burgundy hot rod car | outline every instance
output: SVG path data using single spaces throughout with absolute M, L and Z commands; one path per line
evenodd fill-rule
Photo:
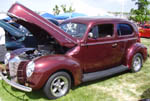
M 65 21 L 58 27 L 22 5 L 17 3 L 15 3 L 8 12 L 9 16 L 18 23 L 24 26 L 35 36 L 38 41 L 37 45 L 38 49 L 30 48 L 22 48 L 6 54 L 5 58 L 6 70 L 0 72 L 2 79 L 12 86 L 21 90 L 28 92 L 42 88 L 44 92 L 49 99 L 54 99 L 58 98 L 67 94 L 71 86 L 76 86 L 83 82 L 98 79 L 104 77 L 127 70 L 131 70 L 133 72 L 138 72 L 141 68 L 143 63 L 147 57 L 147 48 L 141 44 L 139 39 L 137 27 L 132 23 L 128 21 L 123 19 L 107 18 L 98 18 L 86 17 L 70 19 Z M 6 74 L 8 78 L 5 77 Z

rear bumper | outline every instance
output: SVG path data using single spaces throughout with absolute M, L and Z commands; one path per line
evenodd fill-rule
M 3 80 L 7 83 L 13 87 L 26 92 L 31 92 L 32 90 L 32 88 L 22 85 L 19 84 L 6 78 L 2 73 L 0 70 L 0 75 Z

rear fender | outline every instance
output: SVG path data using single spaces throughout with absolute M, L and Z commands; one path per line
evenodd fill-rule
M 128 49 L 127 50 L 125 59 L 124 64 L 126 66 L 130 69 L 131 68 L 133 56 L 137 53 L 140 53 L 143 57 L 144 62 L 147 58 L 147 48 L 142 44 L 140 43 L 136 43 L 134 44 Z

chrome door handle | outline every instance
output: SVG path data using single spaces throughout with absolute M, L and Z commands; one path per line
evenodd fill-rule
M 113 46 L 111 47 L 115 47 L 119 44 L 115 43 L 111 45 Z

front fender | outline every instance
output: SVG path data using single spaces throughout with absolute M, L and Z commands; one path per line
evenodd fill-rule
M 56 72 L 62 70 L 68 71 L 68 72 L 72 74 L 74 80 L 74 84 L 77 85 L 81 83 L 82 69 L 81 71 L 80 63 L 75 59 L 74 58 L 62 55 L 53 55 L 49 56 L 44 56 L 39 58 L 34 61 L 35 63 L 35 70 L 31 77 L 26 80 L 30 83 L 30 87 L 32 87 L 34 89 L 38 89 L 42 87 L 43 87 L 43 86 L 51 75 Z
M 143 57 L 144 62 L 147 58 L 147 49 L 143 44 L 139 43 L 136 43 L 134 44 L 128 49 L 127 50 L 125 59 L 124 64 L 126 66 L 130 69 L 132 65 L 132 61 L 133 57 L 136 53 L 140 53 Z

